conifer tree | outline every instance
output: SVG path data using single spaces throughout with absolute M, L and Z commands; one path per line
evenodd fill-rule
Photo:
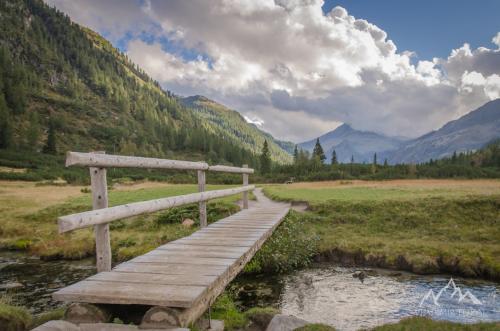
M 313 158 L 318 158 L 323 164 L 326 159 L 326 157 L 325 155 L 322 147 L 320 143 L 319 138 L 317 138 L 315 146 L 313 150 Z
M 268 145 L 267 140 L 265 140 L 263 145 L 261 154 L 260 159 L 260 166 L 261 172 L 262 174 L 266 174 L 270 172 L 271 168 L 271 164 L 270 153 Z
M 4 98 L 3 94 L 0 93 L 0 148 L 9 148 L 12 144 L 12 128 L 11 124 L 9 111 Z
M 376 173 L 377 171 L 377 155 L 378 154 L 374 153 L 373 160 L 371 168 L 372 174 Z
M 47 154 L 56 154 L 57 152 L 56 141 L 55 126 L 51 119 L 49 123 L 48 135 L 46 144 L 43 149 L 43 152 Z
M 295 146 L 293 155 L 294 163 L 295 164 L 297 164 L 298 160 L 298 148 L 296 144 Z
M 334 165 L 338 164 L 338 162 L 336 152 L 337 151 L 333 150 L 332 155 L 331 164 Z

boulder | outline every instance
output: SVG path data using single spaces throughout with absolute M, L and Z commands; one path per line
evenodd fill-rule
M 266 330 L 267 327 L 274 316 L 280 313 L 277 309 L 272 308 L 268 307 L 264 308 L 256 307 L 252 308 L 245 313 L 248 319 L 262 330 Z
M 279 315 L 275 315 L 267 327 L 266 331 L 291 331 L 309 324 L 307 321 L 298 318 L 294 316 L 278 314 Z
M 188 218 L 183 220 L 182 225 L 187 228 L 192 228 L 190 227 L 194 226 L 195 222 L 191 219 Z
M 33 331 L 80 331 L 80 328 L 76 325 L 72 323 L 66 321 L 60 320 L 52 320 L 54 321 L 49 321 L 43 324 L 32 330 Z

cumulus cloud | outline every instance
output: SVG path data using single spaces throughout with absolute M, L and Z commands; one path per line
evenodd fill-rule
M 500 52 L 500 31 L 493 39 L 496 49 L 481 47 L 473 50 L 467 43 L 451 52 L 449 58 L 415 62 L 411 51 L 400 52 L 386 32 L 366 20 L 353 17 L 345 8 L 336 7 L 326 14 L 322 10 L 323 2 L 318 0 L 257 0 L 171 1 L 147 0 L 134 7 L 139 22 L 155 36 L 146 42 L 138 38 L 132 38 L 127 47 L 129 56 L 165 87 L 182 94 L 203 94 L 238 110 L 252 122 L 256 118 L 262 127 L 279 137 L 299 141 L 314 137 L 337 126 L 341 122 L 346 122 L 359 129 L 372 130 L 391 135 L 417 136 L 437 127 L 499 96 Z M 97 4 L 100 12 L 84 15 L 92 27 L 102 24 L 99 17 L 119 16 L 107 11 L 104 4 Z M 187 51 L 201 55 L 195 58 L 188 58 L 181 53 L 171 51 L 160 41 L 164 37 Z M 77 6 L 78 2 L 59 0 L 49 0 L 66 8 Z M 115 31 L 127 31 L 126 22 L 111 23 Z M 131 11 L 126 2 L 122 8 L 129 16 Z

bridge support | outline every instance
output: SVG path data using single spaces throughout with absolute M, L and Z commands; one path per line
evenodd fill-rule
M 207 213 L 206 208 L 207 202 L 205 201 L 200 201 L 199 204 L 200 224 L 201 229 L 202 228 L 207 226 Z M 206 179 L 206 175 L 205 171 L 201 170 L 198 170 L 198 188 L 199 192 L 203 192 L 205 191 Z
M 145 314 L 140 325 L 140 329 L 165 329 L 176 328 L 180 326 L 181 322 L 179 318 L 179 310 L 172 308 L 166 307 L 156 306 L 149 309 Z
M 243 209 L 248 209 L 248 192 L 243 192 Z M 248 173 L 243 173 L 242 178 L 243 176 L 243 186 L 247 186 L 249 183 L 249 177 Z M 248 166 L 249 165 L 245 164 L 241 167 L 246 168 L 248 168 Z
M 74 324 L 87 323 L 108 323 L 111 319 L 111 313 L 107 310 L 99 306 L 93 304 L 85 303 L 73 303 L 68 306 L 65 312 L 64 317 L 65 320 Z
M 96 249 L 96 262 L 97 272 L 110 271 L 111 269 L 111 261 L 112 257 L 111 252 L 110 241 L 109 224 L 100 224 L 94 226 Z M 93 210 L 107 208 L 108 204 L 107 177 L 106 168 L 90 167 L 91 186 Z M 97 154 L 104 154 L 104 152 L 94 152 Z

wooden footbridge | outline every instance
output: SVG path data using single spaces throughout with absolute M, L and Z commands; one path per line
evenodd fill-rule
M 257 201 L 248 206 L 248 193 L 256 188 L 248 183 L 248 177 L 254 170 L 246 167 L 210 166 L 206 163 L 108 155 L 100 153 L 80 153 L 70 152 L 67 157 L 66 166 L 84 166 L 90 168 L 93 203 L 92 211 L 60 217 L 58 221 L 60 233 L 87 227 L 95 227 L 97 274 L 53 293 L 54 300 L 78 303 L 70 306 L 66 316 L 71 318 L 79 315 L 92 304 L 100 309 L 109 305 L 141 305 L 149 307 L 142 320 L 141 328 L 165 328 L 173 326 L 187 326 L 197 320 L 210 306 L 231 280 L 241 271 L 289 212 L 290 204 L 274 202 L 268 199 L 258 190 L 254 191 Z M 201 229 L 187 237 L 170 242 L 146 254 L 111 268 L 110 232 L 108 224 L 112 221 L 192 203 L 199 203 Z M 184 195 L 111 207 L 107 205 L 106 169 L 113 167 L 129 167 L 194 170 L 198 172 L 199 193 Z M 206 205 L 207 200 L 243 193 L 243 210 L 207 226 Z M 205 191 L 205 175 L 207 171 L 242 173 L 244 186 L 222 190 Z

